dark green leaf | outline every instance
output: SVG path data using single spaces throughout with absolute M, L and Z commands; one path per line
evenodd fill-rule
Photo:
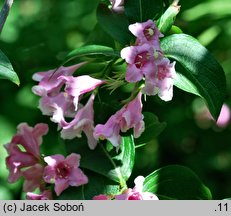
M 9 80 L 18 85 L 20 84 L 20 83 L 19 79 L 10 62 L 6 55 L 0 50 L 0 79 L 5 79 Z
M 177 165 L 171 165 L 159 169 L 148 175 L 145 179 L 143 191 L 148 191 L 154 193 L 161 199 L 185 200 L 195 200 L 199 199 L 204 200 L 213 199 L 210 190 L 205 186 L 194 172 L 188 168 L 183 166 Z
M 135 143 L 138 144 L 143 144 L 148 142 L 152 140 L 158 136 L 164 129 L 166 127 L 166 123 L 164 122 L 160 123 L 157 116 L 156 116 L 152 113 L 148 112 L 144 112 L 143 115 L 144 115 L 145 129 L 145 130 L 139 138 L 135 139 Z
M 226 93 L 226 81 L 223 69 L 213 56 L 209 52 L 206 48 L 201 45 L 196 39 L 188 35 L 182 34 L 175 34 L 165 38 L 161 40 L 161 47 L 163 51 L 166 56 L 176 60 L 180 65 L 184 67 L 184 70 L 179 70 L 178 71 L 179 67 L 177 67 L 177 77 L 175 81 L 175 85 L 179 88 L 183 90 L 200 96 L 205 100 L 212 115 L 216 119 L 218 118 L 221 108 L 223 104 Z
M 86 139 L 82 138 L 83 139 L 75 139 L 71 141 L 67 141 L 67 148 L 69 153 L 75 152 L 81 155 L 81 167 L 88 169 L 97 173 L 103 175 L 112 180 L 119 183 L 123 186 L 128 178 L 130 177 L 133 167 L 134 163 L 135 153 L 134 142 L 132 136 L 122 136 L 122 142 L 119 149 L 118 154 L 115 148 L 108 141 L 106 145 L 99 144 L 95 150 L 90 150 L 87 144 Z
M 166 34 L 171 28 L 174 23 L 176 15 L 179 13 L 180 7 L 179 5 L 178 7 L 178 5 L 174 3 L 175 4 L 170 5 L 169 7 L 160 18 L 157 23 L 157 25 L 160 31 L 164 34 Z
M 114 56 L 119 56 L 119 53 L 114 50 L 113 48 L 105 46 L 99 45 L 88 45 L 86 46 L 80 47 L 74 50 L 69 53 L 64 61 L 64 65 L 67 62 L 79 57 L 85 56 L 98 55 L 111 56 L 116 57 Z
M 82 186 L 76 187 L 71 187 L 64 191 L 62 193 L 60 196 L 56 197 L 56 199 L 63 200 L 90 200 L 95 196 L 100 194 L 104 194 L 109 195 L 118 194 L 120 191 L 120 185 L 117 183 L 101 175 L 92 172 L 88 170 L 83 170 L 85 175 L 88 177 L 88 184 Z
M 129 19 L 130 23 L 140 22 L 144 22 L 148 20 L 149 19 L 156 19 L 161 12 L 162 12 L 163 6 L 163 1 L 161 0 L 126 0 L 124 4 L 125 9 L 125 13 Z
M 129 23 L 127 17 L 122 13 L 116 13 L 111 10 L 104 4 L 99 4 L 98 8 L 97 9 L 97 18 L 100 25 L 109 35 L 124 46 L 125 45 L 129 45 L 132 38 L 132 36 L 129 31 L 128 28 Z

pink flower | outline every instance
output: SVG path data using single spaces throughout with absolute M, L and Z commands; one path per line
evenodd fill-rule
M 62 76 L 60 75 L 68 76 L 72 75 L 76 70 L 84 64 L 86 62 L 78 64 L 72 66 L 66 67 L 61 66 L 60 68 L 51 70 L 48 71 L 35 73 L 32 78 L 34 80 L 39 82 L 39 85 L 33 87 L 32 90 L 36 95 L 42 96 L 46 95 L 53 96 L 57 94 L 60 90 L 63 84 L 64 84 L 63 80 L 59 80 L 58 77 Z
M 230 109 L 228 105 L 227 104 L 223 104 L 220 114 L 216 123 L 217 126 L 223 128 L 224 128 L 230 123 L 231 115 Z
M 144 44 L 140 46 L 133 46 L 127 47 L 121 50 L 121 56 L 128 64 L 126 75 L 126 80 L 129 82 L 135 82 L 139 81 L 143 78 L 144 74 L 155 70 L 154 57 L 153 55 L 154 51 L 153 47 L 148 44 Z
M 65 90 L 67 94 L 72 96 L 74 97 L 73 101 L 75 108 L 75 110 L 77 110 L 79 98 L 82 94 L 89 92 L 93 90 L 98 86 L 104 83 L 104 81 L 92 78 L 90 76 L 86 75 L 82 75 L 82 76 L 75 77 L 71 76 L 61 76 L 57 79 L 64 81 L 64 82 L 66 85 Z
M 91 199 L 94 200 L 109 200 L 111 199 L 107 196 L 103 194 L 102 194 L 95 196 Z
M 230 123 L 231 116 L 231 112 L 229 107 L 227 104 L 223 104 L 220 114 L 217 121 L 216 122 L 210 113 L 207 107 L 203 102 L 199 102 L 199 99 L 197 103 L 197 104 L 199 104 L 195 106 L 195 119 L 199 127 L 203 128 L 205 129 L 210 127 L 215 124 L 217 127 L 222 128 L 226 128 Z
M 23 191 L 28 192 L 33 191 L 37 188 L 39 188 L 43 190 L 45 185 L 44 186 L 43 175 L 44 167 L 40 164 L 36 164 L 23 171 L 22 170 L 22 174 L 25 179 L 23 187 Z
M 123 193 L 119 195 L 116 195 L 115 198 L 117 200 L 159 200 L 157 196 L 154 194 L 150 192 L 143 192 L 143 185 L 145 178 L 143 176 L 139 176 L 135 179 L 134 184 L 135 182 L 135 187 L 132 189 L 128 189 Z
M 113 146 L 118 147 L 121 142 L 121 136 L 119 135 L 120 131 L 125 132 L 131 128 L 135 129 L 134 130 L 134 138 L 138 138 L 144 130 L 144 125 L 143 116 L 141 112 L 142 110 L 141 93 L 139 93 L 136 98 L 123 107 L 122 109 L 118 111 L 108 119 L 108 120 L 104 125 L 100 124 L 96 125 L 94 132 L 94 137 L 97 139 L 107 139 L 111 142 Z
M 65 117 L 74 117 L 76 114 L 75 108 L 73 104 L 73 97 L 63 92 L 59 92 L 56 96 L 51 97 L 47 96 L 43 96 L 40 100 L 39 103 L 39 107 L 43 114 L 44 115 L 52 116 L 51 119 L 52 121 L 61 125 L 65 122 Z
M 52 200 L 52 192 L 50 190 L 46 190 L 41 193 L 42 194 L 37 194 L 29 192 L 26 194 L 26 199 L 29 200 Z
M 81 137 L 82 130 L 86 135 L 88 140 L 88 144 L 90 149 L 94 149 L 95 148 L 97 144 L 97 140 L 94 138 L 93 134 L 94 124 L 93 120 L 94 114 L 93 104 L 94 100 L 94 93 L 89 99 L 86 105 L 80 109 L 78 111 L 74 119 L 69 123 L 65 123 L 65 125 L 63 125 L 61 133 L 61 137 L 64 139 L 72 139 L 75 137 Z
M 20 176 L 22 176 L 22 170 L 20 170 L 34 165 L 40 161 L 40 153 L 39 146 L 41 145 L 42 141 L 42 136 L 48 133 L 48 126 L 45 124 L 37 124 L 34 128 L 30 127 L 25 123 L 21 123 L 18 127 L 18 133 L 12 138 L 11 142 L 5 145 L 5 147 L 9 155 L 6 159 L 6 165 L 10 172 L 8 180 L 10 181 L 8 182 L 13 182 L 17 181 Z
M 155 23 L 151 20 L 148 20 L 148 21 L 141 23 L 137 23 L 130 25 L 129 24 L 129 29 L 132 33 L 134 35 L 137 37 L 136 45 L 149 44 L 153 46 L 155 50 L 160 50 L 160 45 L 159 38 L 164 36 L 165 35 L 161 34 Z
M 44 158 L 45 161 L 48 165 L 45 167 L 44 172 L 44 178 L 45 182 L 50 183 L 54 183 L 55 185 L 55 191 L 58 196 L 66 189 L 70 186 L 79 186 L 88 183 L 88 179 L 84 174 L 78 167 L 79 167 L 80 155 L 73 153 L 68 156 L 67 155 L 66 160 L 63 155 L 57 155 L 49 156 Z
M 145 86 L 143 90 L 143 93 L 149 95 L 154 95 L 158 93 L 158 95 L 161 99 L 165 101 L 169 101 L 172 99 L 173 95 L 173 89 L 174 79 L 176 75 L 175 68 L 175 62 L 174 62 L 170 64 L 170 63 L 169 59 L 165 58 L 160 58 L 162 59 L 156 60 L 156 66 L 157 66 L 156 70 L 154 74 L 151 72 L 145 73 Z

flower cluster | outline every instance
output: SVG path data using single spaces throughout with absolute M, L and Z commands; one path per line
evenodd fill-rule
M 158 29 L 155 24 L 151 19 L 143 23 L 136 23 L 129 26 L 129 29 L 137 38 L 134 46 L 127 47 L 121 50 L 121 57 L 127 62 L 128 66 L 125 79 L 129 82 L 136 82 L 140 81 L 145 77 L 145 86 L 143 89 L 143 93 L 149 95 L 154 95 L 158 94 L 161 99 L 165 101 L 171 100 L 173 96 L 173 79 L 175 76 L 175 62 L 171 63 L 164 55 L 160 47 L 160 42 L 159 38 L 163 36 Z
M 96 200 L 133 200 L 159 200 L 157 196 L 154 194 L 150 192 L 143 192 L 143 186 L 144 180 L 145 180 L 143 176 L 139 176 L 134 180 L 135 186 L 133 189 L 129 188 L 124 191 L 123 192 L 122 194 L 111 196 L 109 196 L 102 194 L 95 196 L 91 199 Z
M 124 106 L 108 119 L 106 123 L 94 126 L 94 111 L 95 89 L 107 81 L 93 78 L 87 75 L 73 76 L 74 72 L 88 62 L 85 62 L 71 66 L 66 67 L 62 66 L 57 69 L 35 73 L 32 78 L 40 83 L 31 89 L 35 94 L 41 97 L 39 101 L 39 107 L 43 114 L 49 116 L 52 121 L 58 124 L 58 128 L 63 139 L 72 139 L 76 137 L 81 137 L 83 132 L 86 136 L 89 148 L 93 150 L 96 148 L 98 140 L 105 139 L 109 140 L 114 147 L 118 150 L 122 141 L 120 133 L 133 129 L 134 138 L 138 138 L 143 132 L 145 128 L 144 119 L 142 112 L 142 94 L 153 95 L 158 94 L 162 99 L 167 101 L 172 99 L 173 78 L 175 74 L 174 65 L 162 53 L 160 46 L 159 38 L 163 36 L 159 31 L 153 21 L 149 20 L 144 23 L 137 23 L 129 26 L 130 30 L 137 38 L 134 46 L 124 48 L 121 52 L 121 56 L 128 64 L 125 80 L 129 82 L 139 82 L 145 77 L 145 87 L 139 88 L 139 84 L 133 91 L 130 98 L 125 100 Z M 42 136 L 48 132 L 48 126 L 45 124 L 37 124 L 33 129 L 23 122 L 18 127 L 18 132 L 12 139 L 10 143 L 5 145 L 9 155 L 5 161 L 10 172 L 9 181 L 13 182 L 17 181 L 20 177 L 24 177 L 24 191 L 27 192 L 27 199 L 52 199 L 52 193 L 49 185 L 54 183 L 54 190 L 57 196 L 70 186 L 79 186 L 88 183 L 88 179 L 79 167 L 81 155 L 73 153 L 66 157 L 59 154 L 43 157 L 41 155 L 39 146 L 42 144 Z M 143 186 L 144 178 L 140 176 L 136 178 L 134 188 L 125 190 L 122 194 L 109 197 L 105 195 L 100 195 L 93 198 L 95 199 L 138 200 L 155 200 L 159 199 L 153 194 L 148 192 L 143 192 Z M 114 9 L 123 5 L 123 1 L 111 1 Z M 40 194 L 33 194 L 35 189 L 40 189 Z
M 11 142 L 5 145 L 5 147 L 9 155 L 6 159 L 6 164 L 9 172 L 8 182 L 15 182 L 21 177 L 23 177 L 25 181 L 24 182 L 23 189 L 27 194 L 27 199 L 52 199 L 52 193 L 46 183 L 55 184 L 55 191 L 57 195 L 60 195 L 62 191 L 66 189 L 69 185 L 74 186 L 78 186 L 84 184 L 88 182 L 87 178 L 79 168 L 80 155 L 76 154 L 71 154 L 65 159 L 63 155 L 58 155 L 48 156 L 44 158 L 41 157 L 40 148 L 42 141 L 42 136 L 48 133 L 48 125 L 40 123 L 36 125 L 34 128 L 30 127 L 25 123 L 21 123 L 18 127 L 18 133 L 12 138 Z M 39 194 L 34 194 L 33 191 L 39 189 L 41 193 Z
M 58 126 L 61 131 L 61 137 L 65 139 L 72 139 L 75 137 L 81 137 L 81 133 L 84 132 L 88 139 L 89 148 L 94 149 L 97 144 L 97 140 L 93 136 L 93 127 L 94 125 L 93 120 L 94 112 L 93 108 L 94 94 L 91 95 L 88 101 L 85 106 L 79 103 L 80 100 L 83 95 L 93 90 L 98 86 L 104 83 L 104 81 L 93 78 L 87 75 L 84 75 L 76 77 L 72 76 L 75 71 L 85 63 L 81 63 L 68 67 L 61 67 L 56 70 L 51 70 L 44 72 L 39 72 L 34 74 L 33 77 L 34 80 L 39 81 L 38 85 L 33 87 L 32 90 L 33 92 L 41 97 L 39 104 L 39 107 L 44 115 L 51 116 L 51 121 L 58 123 Z M 66 118 L 73 118 L 69 123 Z M 62 90 L 64 86 L 64 92 Z

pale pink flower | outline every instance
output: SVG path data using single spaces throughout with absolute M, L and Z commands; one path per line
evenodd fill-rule
M 45 167 L 44 172 L 44 181 L 48 183 L 55 184 L 55 188 L 54 189 L 56 193 L 58 196 L 66 189 L 70 186 L 79 186 L 88 183 L 88 178 L 87 178 L 79 167 L 80 155 L 73 153 L 68 156 L 67 155 L 66 160 L 63 155 L 57 155 L 49 156 L 44 158 L 45 161 L 48 165 Z
M 143 185 L 145 178 L 143 176 L 139 176 L 134 180 L 135 186 L 133 189 L 128 188 L 130 189 L 125 190 L 122 194 L 118 195 L 115 196 L 115 199 L 118 200 L 159 200 L 157 196 L 154 194 L 150 192 L 143 192 Z
M 39 72 L 35 73 L 32 77 L 32 79 L 39 82 L 39 85 L 33 87 L 32 90 L 36 95 L 43 96 L 47 95 L 52 96 L 56 95 L 60 90 L 64 82 L 63 80 L 59 80 L 58 77 L 63 76 L 69 76 L 73 74 L 76 70 L 82 66 L 86 62 L 82 63 L 67 67 L 61 66 L 60 68 L 47 71 L 43 72 Z
M 173 95 L 173 89 L 174 79 L 176 75 L 175 66 L 175 62 L 171 63 L 170 63 L 169 59 L 165 58 L 161 58 L 160 60 L 156 60 L 156 66 L 157 66 L 156 70 L 154 74 L 149 72 L 145 74 L 145 86 L 143 90 L 143 93 L 149 95 L 153 95 L 158 94 L 158 95 L 161 99 L 165 101 L 169 101 L 172 99 Z
M 79 97 L 85 93 L 89 92 L 93 90 L 98 86 L 104 83 L 104 81 L 97 79 L 91 77 L 87 75 L 84 75 L 76 77 L 70 76 L 60 76 L 58 79 L 63 81 L 64 82 L 66 86 L 65 88 L 65 92 L 69 95 L 73 96 L 74 97 L 73 101 L 75 108 L 75 110 L 77 110 L 79 99 Z
M 221 109 L 220 114 L 217 121 L 216 122 L 210 113 L 209 110 L 205 104 L 203 103 L 199 109 L 198 107 L 195 111 L 195 120 L 196 120 L 199 127 L 204 128 L 208 128 L 215 124 L 217 127 L 222 128 L 226 128 L 230 123 L 231 117 L 231 113 L 230 109 L 228 105 L 224 103 Z
M 123 107 L 108 119 L 108 120 L 104 125 L 100 124 L 96 125 L 94 132 L 94 137 L 97 139 L 107 139 L 111 142 L 113 146 L 117 147 L 121 144 L 121 140 L 120 131 L 125 132 L 131 128 L 135 129 L 134 130 L 134 138 L 138 138 L 144 130 L 144 124 L 142 112 L 142 105 L 141 98 L 142 94 L 140 93 L 139 93 L 136 98 Z
M 223 104 L 220 114 L 216 123 L 217 126 L 223 128 L 224 128 L 230 123 L 231 115 L 230 109 L 228 105 L 227 104 Z
M 141 23 L 137 23 L 130 25 L 129 24 L 129 29 L 132 33 L 134 35 L 137 37 L 136 44 L 136 45 L 149 44 L 153 46 L 155 50 L 160 50 L 160 43 L 159 38 L 164 36 L 159 30 L 156 25 L 152 20 L 148 20 L 148 21 Z
M 53 116 L 51 117 L 51 121 L 52 121 L 59 124 L 59 125 L 63 125 L 63 122 L 65 122 L 65 117 L 73 118 L 76 114 L 75 108 L 73 104 L 73 97 L 63 92 L 59 92 L 56 96 L 51 97 L 47 96 L 43 96 L 40 100 L 39 103 L 39 107 L 43 114 L 44 115 Z
M 61 133 L 61 137 L 64 139 L 72 139 L 75 137 L 81 137 L 82 131 L 86 134 L 88 140 L 88 144 L 90 149 L 94 149 L 95 148 L 97 144 L 97 140 L 94 138 L 93 134 L 94 124 L 93 120 L 94 114 L 93 104 L 94 100 L 94 94 L 92 94 L 92 95 L 89 99 L 86 105 L 79 109 L 76 115 L 73 120 L 69 123 L 65 123 L 65 125 L 63 125 Z
M 126 73 L 126 77 L 125 77 L 128 82 L 135 82 L 139 81 L 143 79 L 144 74 L 155 70 L 154 57 L 154 51 L 153 47 L 148 44 L 144 44 L 140 46 L 135 46 L 125 47 L 125 48 L 121 50 L 121 58 L 125 59 L 125 60 L 128 64 Z
M 6 159 L 6 163 L 7 167 L 9 170 L 9 179 L 8 177 L 9 182 L 13 182 L 17 181 L 20 176 L 22 176 L 22 169 L 24 169 L 34 165 L 40 161 L 40 153 L 39 146 L 41 145 L 42 141 L 42 136 L 48 133 L 48 127 L 46 124 L 42 124 L 42 123 L 36 125 L 34 128 L 30 127 L 25 123 L 21 123 L 18 127 L 18 131 L 16 135 L 12 138 L 11 142 L 7 144 L 4 146 L 6 149 L 9 155 Z
M 47 190 L 43 191 L 41 194 L 37 194 L 29 192 L 26 194 L 26 199 L 29 200 L 50 200 L 54 199 L 52 197 L 52 192 L 50 190 Z

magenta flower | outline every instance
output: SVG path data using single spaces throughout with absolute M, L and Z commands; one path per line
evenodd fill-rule
M 93 78 L 87 75 L 83 75 L 78 77 L 68 76 L 60 76 L 58 79 L 63 81 L 66 85 L 65 90 L 67 94 L 74 97 L 73 101 L 75 108 L 75 110 L 77 110 L 79 99 L 80 96 L 85 93 L 89 92 L 93 90 L 98 86 L 104 83 L 104 81 L 96 79 Z
M 23 171 L 22 170 L 22 174 L 25 179 L 23 187 L 23 191 L 28 192 L 33 191 L 37 188 L 40 188 L 38 189 L 43 190 L 45 185 L 43 179 L 43 175 L 44 167 L 40 164 L 36 164 Z
M 97 140 L 94 138 L 93 134 L 94 124 L 93 120 L 94 114 L 93 104 L 94 100 L 94 93 L 89 99 L 86 105 L 79 109 L 75 117 L 70 123 L 66 123 L 66 125 L 63 125 L 61 133 L 61 137 L 64 139 L 72 139 L 75 137 L 81 137 L 82 130 L 86 135 L 88 140 L 88 144 L 90 149 L 94 149 L 95 148 L 97 144 Z
M 40 161 L 40 153 L 39 146 L 41 145 L 42 141 L 42 136 L 48 133 L 48 126 L 45 124 L 37 124 L 34 128 L 30 127 L 25 123 L 21 123 L 18 127 L 18 133 L 12 138 L 11 142 L 7 144 L 4 146 L 6 149 L 9 155 L 6 159 L 6 163 L 7 167 L 9 170 L 9 179 L 8 177 L 9 182 L 15 182 L 17 181 L 19 177 L 23 175 L 22 170 L 23 169 L 27 168 L 34 165 Z
M 160 45 L 159 38 L 164 36 L 159 30 L 156 25 L 152 20 L 148 20 L 148 21 L 141 23 L 137 23 L 130 25 L 129 24 L 129 29 L 132 33 L 134 35 L 137 37 L 136 44 L 136 45 L 149 44 L 153 46 L 155 50 L 160 50 Z
M 78 64 L 72 66 L 66 67 L 61 66 L 60 68 L 51 70 L 48 71 L 35 73 L 32 78 L 34 80 L 39 82 L 39 85 L 33 87 L 32 90 L 36 95 L 43 96 L 47 95 L 52 96 L 58 94 L 61 88 L 64 83 L 63 80 L 59 80 L 58 78 L 63 75 L 64 76 L 69 76 L 73 74 L 76 70 L 84 64 L 86 62 Z
M 55 185 L 55 191 L 58 196 L 66 189 L 70 186 L 79 186 L 88 183 L 88 178 L 87 178 L 79 167 L 80 155 L 73 153 L 68 156 L 67 155 L 66 160 L 63 155 L 57 155 L 49 156 L 44 158 L 45 161 L 48 165 L 45 167 L 44 172 L 44 178 L 45 182 L 50 183 L 54 183 Z
M 52 192 L 50 190 L 46 190 L 41 193 L 42 194 L 37 194 L 29 192 L 26 194 L 26 199 L 29 200 L 52 200 Z
M 143 192 L 143 185 L 145 178 L 143 176 L 139 176 L 134 180 L 135 186 L 133 189 L 128 189 L 121 194 L 120 195 L 116 195 L 115 198 L 117 200 L 159 200 L 157 196 L 154 194 L 150 192 Z
M 148 44 L 144 44 L 140 46 L 133 46 L 127 47 L 121 50 L 121 56 L 128 64 L 126 75 L 125 79 L 129 82 L 135 82 L 139 81 L 143 78 L 144 74 L 149 72 L 150 71 L 154 71 L 155 69 L 154 58 L 154 54 L 153 56 L 154 51 L 153 47 Z
M 120 131 L 125 132 L 131 128 L 135 129 L 134 130 L 134 138 L 138 138 L 144 130 L 144 125 L 143 116 L 141 112 L 142 110 L 141 93 L 139 93 L 136 98 L 123 107 L 122 109 L 118 111 L 108 119 L 108 120 L 104 125 L 100 124 L 96 125 L 94 132 L 94 137 L 97 139 L 107 139 L 111 142 L 113 146 L 117 147 L 120 145 L 121 141 Z

